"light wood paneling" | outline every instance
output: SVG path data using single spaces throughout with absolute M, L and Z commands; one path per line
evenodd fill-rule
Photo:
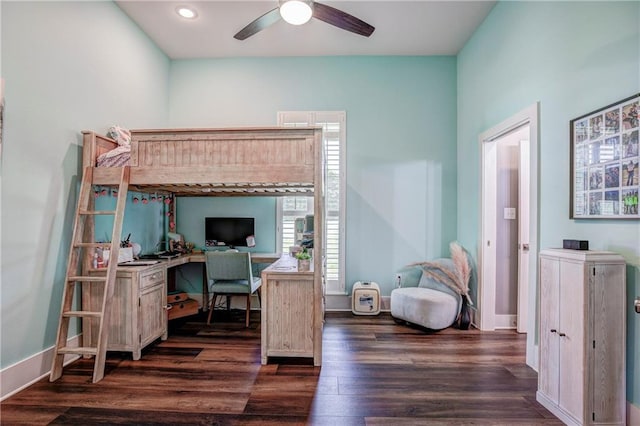
M 276 262 L 263 270 L 261 291 L 262 299 L 262 355 L 261 359 L 263 364 L 268 364 L 268 357 L 304 357 L 313 358 L 315 365 L 321 365 L 321 359 L 315 355 L 322 350 L 322 296 L 318 297 L 316 289 L 318 282 L 314 278 L 314 268 L 308 272 L 298 272 L 296 260 L 288 255 L 284 255 Z
M 323 163 L 321 129 L 315 128 L 255 128 L 251 129 L 188 129 L 132 130 L 131 155 L 131 189 L 142 192 L 172 193 L 176 195 L 199 196 L 269 195 L 274 196 L 299 195 L 312 195 L 317 187 L 321 188 Z M 84 131 L 83 164 L 90 167 L 95 166 L 97 156 L 117 146 L 114 141 L 91 132 Z M 96 168 L 93 180 L 96 185 L 115 186 L 119 178 L 118 168 Z
M 159 337 L 166 339 L 167 335 L 167 314 L 165 309 L 167 289 L 166 278 L 166 267 L 163 263 L 152 266 L 144 267 L 120 267 L 117 271 L 111 310 L 108 325 L 109 330 L 107 350 L 131 352 L 134 359 L 140 359 L 142 349 Z M 87 310 L 94 310 L 102 301 L 101 283 L 93 283 L 83 288 L 83 303 Z M 85 319 L 83 323 L 83 337 L 93 344 L 97 336 L 97 323 L 95 319 Z M 104 270 L 91 270 L 92 275 L 104 274 Z
M 566 423 L 572 425 L 591 425 L 602 424 L 623 426 L 625 421 L 625 263 L 622 256 L 608 252 L 595 252 L 557 249 L 547 249 L 540 252 L 540 363 L 538 400 Z

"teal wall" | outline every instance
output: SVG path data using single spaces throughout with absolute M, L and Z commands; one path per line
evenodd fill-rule
M 388 295 L 392 287 L 394 271 L 407 263 L 448 255 L 448 243 L 455 239 L 456 183 L 456 59 L 452 57 L 310 57 L 306 58 L 257 58 L 172 61 L 171 70 L 170 121 L 172 127 L 216 127 L 276 125 L 276 112 L 288 110 L 332 110 L 347 111 L 346 285 L 348 292 L 356 280 L 378 281 L 383 294 Z M 215 199 L 198 200 L 198 208 L 221 203 Z M 181 232 L 181 218 L 178 214 L 178 231 Z
M 205 248 L 205 217 L 251 217 L 255 219 L 255 238 L 256 246 L 252 248 L 238 247 L 239 250 L 266 253 L 272 253 L 276 251 L 275 225 L 276 219 L 276 200 L 272 197 L 178 197 L 176 205 L 177 231 L 184 236 L 185 241 L 193 242 L 197 248 Z
M 148 194 L 130 191 L 127 198 L 120 242 L 128 237 L 133 242 L 140 244 L 142 254 L 152 253 L 165 248 L 162 244 L 165 240 L 165 231 L 168 227 L 169 220 L 165 213 L 169 210 L 163 202 L 156 198 L 156 202 L 151 201 L 152 194 Z M 95 220 L 95 236 L 98 241 L 110 241 L 113 228 L 113 216 L 97 216 Z M 109 193 L 105 196 L 99 196 L 96 200 L 95 206 L 96 210 L 115 210 L 117 198 Z M 138 198 L 138 202 L 134 202 L 134 198 Z M 146 197 L 147 203 L 142 202 Z
M 110 125 L 152 127 L 165 126 L 168 119 L 168 87 L 169 61 L 113 2 L 3 2 L 1 6 L 1 74 L 5 81 L 5 115 L 2 149 L 1 240 L 1 318 L 0 367 L 6 367 L 40 352 L 54 344 L 81 170 L 81 130 L 88 129 L 105 133 Z
M 557 246 L 564 236 L 589 239 L 593 248 L 620 251 L 628 261 L 628 299 L 640 293 L 640 227 L 637 221 L 572 221 L 568 219 L 568 120 L 640 91 L 639 2 L 500 2 L 457 57 L 350 57 L 229 59 L 169 61 L 112 2 L 1 2 L 2 77 L 6 79 L 6 103 L 2 155 L 1 330 L 0 368 L 11 365 L 53 346 L 78 188 L 82 128 L 103 132 L 113 123 L 129 128 L 255 126 L 275 124 L 277 110 L 344 110 L 347 114 L 347 289 L 357 280 L 379 281 L 384 294 L 390 294 L 392 271 L 407 263 L 447 255 L 449 241 L 456 239 L 472 251 L 477 250 L 479 198 L 479 134 L 536 101 L 540 101 L 540 247 Z M 213 211 L 239 212 L 254 209 L 267 221 L 275 215 L 274 199 L 248 199 L 243 205 L 203 198 L 178 201 L 178 231 L 196 241 L 201 218 Z M 124 230 L 145 246 L 158 240 L 163 222 L 161 206 L 129 205 Z M 640 405 L 640 317 L 628 311 L 628 399 Z M 140 226 L 148 226 L 146 212 L 155 218 L 143 232 Z
M 539 248 L 560 247 L 564 238 L 587 239 L 593 249 L 614 251 L 623 255 L 627 262 L 628 313 L 627 330 L 627 399 L 640 406 L 640 316 L 632 312 L 632 299 L 640 293 L 640 223 L 636 220 L 569 220 L 569 120 L 632 95 L 640 91 L 640 2 L 631 2 L 499 2 L 458 56 L 458 164 L 465 167 L 458 167 L 458 205 L 465 208 L 459 210 L 457 235 L 462 244 L 477 252 L 479 232 L 479 189 L 480 165 L 479 134 L 498 124 L 526 107 L 539 101 Z
M 252 248 L 244 247 L 236 247 L 240 251 L 246 251 L 264 253 L 274 253 L 276 249 L 276 199 L 272 197 L 178 197 L 176 204 L 177 231 L 182 234 L 186 241 L 193 242 L 196 247 L 204 248 L 205 242 L 204 234 L 205 226 L 205 217 L 253 217 L 255 221 L 255 230 L 256 246 Z M 187 264 L 177 268 L 176 281 L 177 289 L 197 294 L 202 292 L 202 274 L 203 266 L 198 264 Z M 253 274 L 258 277 L 265 265 L 254 264 Z

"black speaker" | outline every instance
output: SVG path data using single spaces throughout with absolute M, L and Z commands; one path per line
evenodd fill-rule
M 589 250 L 589 242 L 586 240 L 572 240 L 564 239 L 563 242 L 563 247 L 564 249 L 585 250 Z

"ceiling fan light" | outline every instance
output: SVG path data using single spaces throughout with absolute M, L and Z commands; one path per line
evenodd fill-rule
M 286 1 L 282 1 L 279 10 L 282 17 L 288 23 L 295 25 L 301 25 L 309 21 L 312 16 L 312 9 L 309 1 L 297 0 L 290 0 Z

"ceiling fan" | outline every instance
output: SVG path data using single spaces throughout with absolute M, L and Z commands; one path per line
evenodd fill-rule
M 279 0 L 279 6 L 259 17 L 238 32 L 234 37 L 239 40 L 244 40 L 262 30 L 282 19 L 294 25 L 300 25 L 305 23 L 313 17 L 327 23 L 362 36 L 368 37 L 374 32 L 375 28 L 369 24 L 347 13 L 340 10 L 312 0 Z

